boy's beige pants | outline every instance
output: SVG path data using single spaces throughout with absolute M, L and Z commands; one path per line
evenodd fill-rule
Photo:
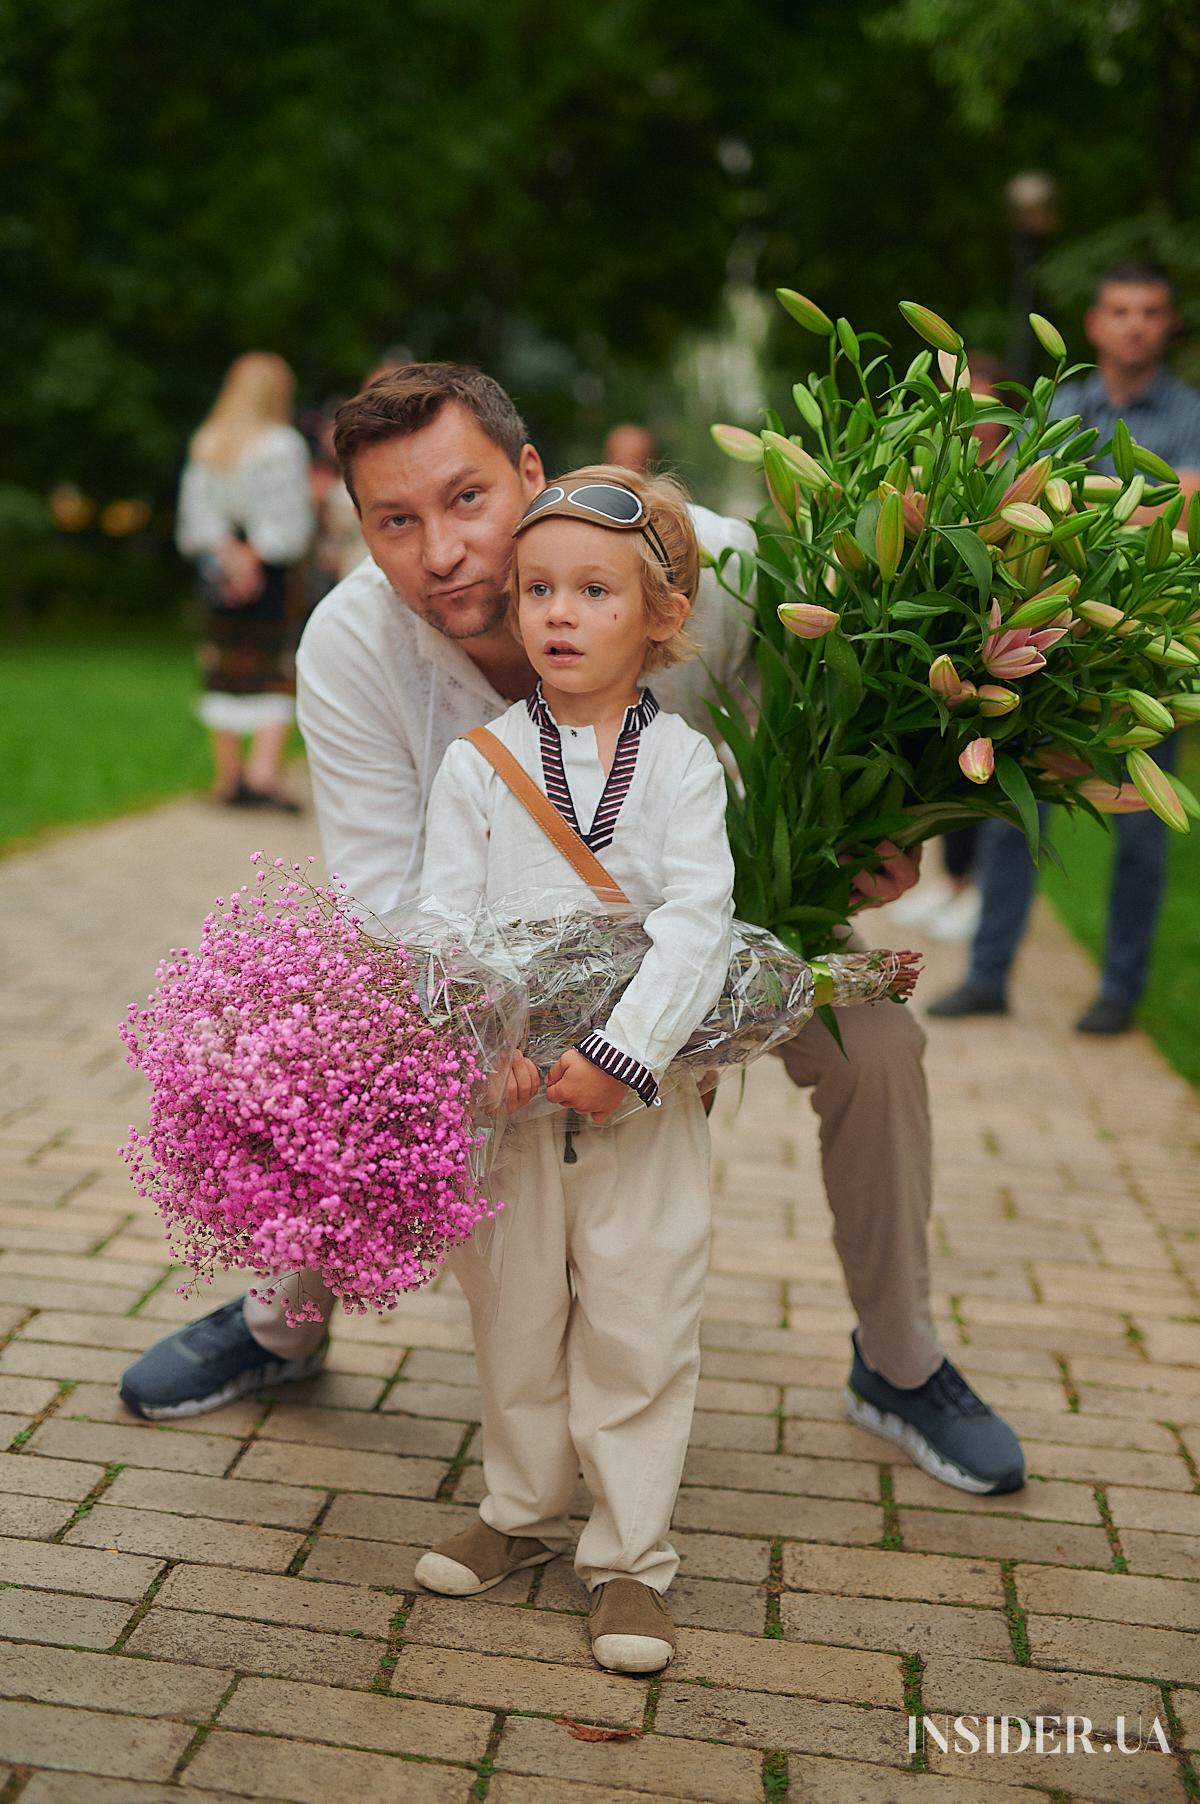
M 564 1545 L 572 1538 L 568 1522 L 580 1470 L 593 1502 L 577 1547 L 575 1568 L 589 1589 L 616 1577 L 634 1577 L 660 1591 L 674 1578 L 679 1560 L 667 1537 L 687 1448 L 700 1366 L 700 1323 L 710 1234 L 709 1133 L 695 1085 L 690 1082 L 652 1108 L 607 1129 L 580 1128 L 573 1136 L 575 1163 L 565 1163 L 565 1115 L 546 1116 L 514 1129 L 491 1184 L 506 1204 L 494 1242 L 483 1256 L 472 1243 L 452 1254 L 449 1262 L 471 1305 L 482 1401 L 483 1519 L 499 1531 Z
M 789 1075 L 798 1086 L 809 1088 L 819 1118 L 825 1186 L 834 1221 L 834 1239 L 859 1323 L 860 1343 L 868 1363 L 894 1385 L 910 1388 L 924 1383 L 944 1357 L 930 1313 L 927 1227 L 931 1196 L 931 1153 L 928 1099 L 922 1062 L 924 1036 L 910 1009 L 883 1002 L 838 1011 L 846 1058 L 820 1020 L 813 1020 L 779 1051 Z M 284 1321 L 281 1296 L 269 1303 L 247 1298 L 246 1320 L 256 1340 L 283 1359 L 302 1359 L 313 1349 L 323 1330 L 308 1324 L 290 1330 Z M 309 1293 L 328 1303 L 331 1299 L 314 1274 L 302 1275 Z M 669 1188 L 679 1189 L 679 1176 L 672 1172 Z

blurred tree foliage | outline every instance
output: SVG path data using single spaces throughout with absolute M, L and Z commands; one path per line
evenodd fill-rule
M 865 326 L 895 329 L 894 299 L 913 295 L 952 315 L 974 343 L 1003 342 L 1010 252 L 1000 197 L 1007 176 L 1034 163 L 1063 184 L 1067 263 L 1057 291 L 1076 309 L 1082 263 L 1069 264 L 1072 246 L 1175 248 L 1193 282 L 1200 281 L 1200 248 L 1180 235 L 1200 210 L 1200 165 L 1193 131 L 1200 67 L 1193 0 L 912 0 L 887 1 L 694 0 L 686 12 L 643 1 L 362 0 L 351 10 L 327 0 L 12 0 L 0 13 L 0 136 L 8 148 L 0 214 L 0 421 L 9 487 L 0 489 L 0 529 L 29 538 L 44 493 L 61 479 L 100 499 L 139 493 L 167 505 L 186 442 L 231 357 L 251 345 L 280 350 L 296 366 L 306 399 L 353 387 L 385 345 L 482 361 L 510 384 L 551 446 L 628 408 L 683 334 L 716 319 L 728 279 L 798 286 Z M 774 350 L 791 376 L 804 347 L 784 320 Z

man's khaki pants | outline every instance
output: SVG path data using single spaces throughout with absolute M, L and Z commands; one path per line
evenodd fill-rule
M 580 1470 L 593 1503 L 575 1554 L 576 1570 L 588 1588 L 625 1576 L 665 1591 L 679 1560 L 667 1537 L 686 1454 L 700 1369 L 700 1325 L 710 1237 L 710 1146 L 707 1119 L 691 1081 L 654 1107 L 611 1127 L 578 1129 L 572 1136 L 575 1162 L 565 1162 L 565 1115 L 539 1118 L 512 1130 L 492 1182 L 504 1204 L 498 1236 L 482 1256 L 470 1242 L 448 1260 L 471 1305 L 482 1404 L 483 1520 L 499 1531 L 566 1546 L 571 1538 L 568 1520 Z
M 924 1383 L 944 1357 L 930 1315 L 927 1232 L 931 1195 L 931 1143 L 928 1098 L 922 1062 L 925 1038 L 910 1009 L 884 1001 L 837 1011 L 846 1057 L 818 1018 L 779 1050 L 792 1082 L 810 1090 L 819 1122 L 825 1186 L 834 1221 L 834 1239 L 858 1321 L 860 1346 L 869 1365 L 893 1384 L 907 1389 Z M 279 1291 L 271 1303 L 247 1299 L 246 1320 L 256 1340 L 283 1359 L 302 1359 L 313 1350 L 323 1330 L 310 1324 L 288 1329 Z M 306 1291 L 321 1300 L 330 1296 L 313 1274 L 304 1274 Z

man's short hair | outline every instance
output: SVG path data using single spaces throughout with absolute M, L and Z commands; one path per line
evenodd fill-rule
M 1107 286 L 1115 284 L 1129 284 L 1158 286 L 1166 289 L 1172 306 L 1176 305 L 1177 293 L 1175 281 L 1167 269 L 1159 263 L 1148 260 L 1128 260 L 1112 264 L 1103 270 L 1095 282 L 1092 298 L 1094 304 L 1099 302 L 1103 291 Z
M 431 423 L 446 404 L 456 402 L 467 410 L 517 469 L 522 449 L 529 440 L 525 423 L 508 394 L 498 382 L 474 366 L 445 362 L 410 362 L 387 371 L 338 408 L 335 417 L 334 444 L 342 479 L 354 500 L 353 466 L 356 455 L 363 447 L 412 434 Z

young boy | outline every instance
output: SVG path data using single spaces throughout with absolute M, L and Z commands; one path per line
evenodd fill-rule
M 506 1206 L 486 1258 L 467 1246 L 450 1261 L 471 1303 L 482 1397 L 483 1500 L 478 1523 L 422 1555 L 415 1574 L 424 1587 L 456 1597 L 478 1593 L 563 1551 L 579 1468 L 593 1500 L 574 1563 L 593 1597 L 588 1626 L 597 1662 L 613 1671 L 657 1672 L 670 1660 L 676 1637 L 663 1596 L 679 1564 L 667 1537 L 690 1431 L 699 1367 L 699 1326 L 710 1229 L 709 1140 L 705 1114 L 693 1079 L 657 1094 L 666 1066 L 720 994 L 729 958 L 733 870 L 725 829 L 725 777 L 710 744 L 676 716 L 664 712 L 638 678 L 692 654 L 683 627 L 698 581 L 698 550 L 682 491 L 671 482 L 600 465 L 565 475 L 534 499 L 515 530 L 511 619 L 541 682 L 532 696 L 503 715 L 492 729 L 643 914 L 651 946 L 615 1011 L 556 1061 L 545 1094 L 566 1111 L 511 1125 L 492 1182 Z M 431 791 L 422 893 L 461 906 L 547 890 L 599 908 L 594 893 L 473 744 L 451 745 Z M 509 1081 L 510 1111 L 529 1101 L 541 1080 L 531 1061 L 519 1056 Z M 633 1093 L 647 1106 L 610 1127 L 601 1126 Z

